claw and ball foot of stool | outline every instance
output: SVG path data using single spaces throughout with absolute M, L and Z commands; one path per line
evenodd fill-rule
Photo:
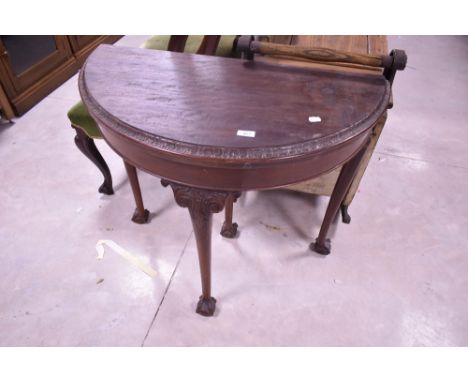
M 225 206 L 228 198 L 235 200 L 232 192 L 208 190 L 185 186 L 174 182 L 163 180 L 161 182 L 164 187 L 170 185 L 173 191 L 175 200 L 178 205 L 182 207 L 188 208 L 196 240 L 200 270 L 202 287 L 202 294 L 198 302 L 196 312 L 204 316 L 213 316 L 216 305 L 216 301 L 211 295 L 211 243 L 212 217 L 213 213 L 221 212 Z
M 369 143 L 368 141 L 356 155 L 345 164 L 343 166 L 340 173 L 331 196 L 322 224 L 319 234 L 315 242 L 310 244 L 310 249 L 322 255 L 328 255 L 331 250 L 331 244 L 330 239 L 327 238 L 327 234 L 330 227 L 341 206 L 343 207 L 342 203 L 347 192 L 352 182 Z
M 225 207 L 225 219 L 220 233 L 223 237 L 228 238 L 233 238 L 237 235 L 238 224 L 233 222 L 233 203 L 235 203 L 242 193 L 236 192 L 232 193 L 227 197 Z
M 135 201 L 136 207 L 133 215 L 131 220 L 135 223 L 139 224 L 143 224 L 148 222 L 149 215 L 149 211 L 144 208 L 142 196 L 137 174 L 135 167 L 125 161 L 124 163 L 129 181 L 131 186 Z
M 79 128 L 72 125 L 76 132 L 76 135 L 74 139 L 75 143 L 78 148 L 88 159 L 92 161 L 101 172 L 104 176 L 104 180 L 103 184 L 99 187 L 98 191 L 103 194 L 110 195 L 115 194 L 112 185 L 112 179 L 110 171 L 105 161 L 95 145 L 94 140 L 86 135 L 83 130 Z

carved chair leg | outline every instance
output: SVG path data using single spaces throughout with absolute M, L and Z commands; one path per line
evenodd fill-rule
M 342 203 L 340 209 L 341 209 L 342 221 L 343 223 L 348 224 L 351 222 L 351 217 L 348 212 L 348 208 L 349 206 Z
M 112 195 L 114 193 L 112 185 L 112 179 L 110 171 L 105 161 L 96 147 L 94 142 L 92 138 L 89 137 L 79 128 L 72 126 L 76 130 L 76 135 L 74 139 L 76 145 L 81 152 L 90 160 L 95 164 L 104 176 L 104 180 L 103 184 L 99 187 L 98 192 L 108 195 Z
M 197 54 L 215 55 L 218 46 L 220 41 L 221 37 L 220 35 L 205 35 L 199 48 L 197 52 Z
M 187 39 L 188 39 L 188 35 L 171 35 L 168 45 L 167 51 L 179 52 L 184 52 L 185 47 Z
M 162 180 L 161 182 L 164 187 L 170 185 L 173 191 L 175 200 L 179 206 L 188 208 L 190 215 L 196 239 L 201 277 L 202 287 L 202 292 L 197 305 L 196 312 L 204 316 L 213 316 L 216 306 L 216 299 L 211 296 L 211 242 L 212 220 L 212 214 L 217 213 L 222 211 L 228 198 L 233 196 L 231 192 L 206 190 L 185 186 L 172 182 Z
M 343 166 L 330 199 L 318 237 L 315 242 L 310 244 L 310 248 L 316 252 L 323 255 L 329 255 L 331 248 L 331 244 L 330 239 L 327 238 L 327 234 L 331 224 L 332 223 L 349 188 L 354 177 L 361 160 L 363 157 L 367 147 L 367 143 L 354 157 L 345 164 Z
M 149 211 L 144 208 L 144 206 L 139 183 L 136 168 L 125 161 L 124 163 L 126 170 L 130 183 L 136 204 L 136 208 L 132 217 L 132 221 L 138 224 L 143 224 L 147 222 L 149 215 Z
M 234 238 L 236 235 L 238 227 L 238 223 L 233 223 L 233 205 L 237 200 L 242 193 L 238 192 L 230 194 L 226 200 L 225 211 L 225 220 L 222 227 L 220 234 L 224 237 L 229 238 Z

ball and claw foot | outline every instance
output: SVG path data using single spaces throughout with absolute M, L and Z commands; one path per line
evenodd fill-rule
M 229 225 L 225 223 L 224 222 L 220 233 L 223 237 L 228 238 L 233 238 L 235 237 L 237 233 L 238 225 L 237 223 L 233 223 Z
M 327 255 L 330 254 L 331 248 L 331 243 L 330 239 L 326 239 L 324 243 L 325 244 L 322 244 L 318 243 L 317 238 L 315 242 L 310 244 L 310 249 L 311 249 L 316 252 L 323 255 Z
M 342 221 L 343 223 L 348 224 L 351 222 L 351 217 L 348 212 L 348 206 L 344 205 L 341 205 L 341 209 Z
M 213 316 L 216 306 L 216 299 L 212 297 L 206 298 L 202 296 L 201 295 L 199 301 L 197 305 L 196 312 L 197 313 L 206 317 Z
M 105 182 L 99 187 L 98 192 L 107 195 L 113 195 L 114 193 L 112 186 L 110 186 Z
M 143 216 L 139 213 L 138 209 L 136 209 L 133 215 L 131 220 L 135 223 L 140 224 L 144 224 L 148 222 L 149 215 L 149 211 L 145 209 L 144 212 Z

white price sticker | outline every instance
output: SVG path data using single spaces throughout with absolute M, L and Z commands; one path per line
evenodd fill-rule
M 250 137 L 255 137 L 256 133 L 255 131 L 245 130 L 237 130 L 237 136 Z
M 321 118 L 318 116 L 309 116 L 309 122 L 314 123 L 321 122 Z

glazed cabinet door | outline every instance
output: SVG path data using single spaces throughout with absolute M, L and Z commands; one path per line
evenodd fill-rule
M 64 63 L 73 56 L 66 36 L 25 35 L 5 36 L 0 36 L 0 73 L 3 87 L 10 98 L 13 98 L 27 89 L 33 84 Z

